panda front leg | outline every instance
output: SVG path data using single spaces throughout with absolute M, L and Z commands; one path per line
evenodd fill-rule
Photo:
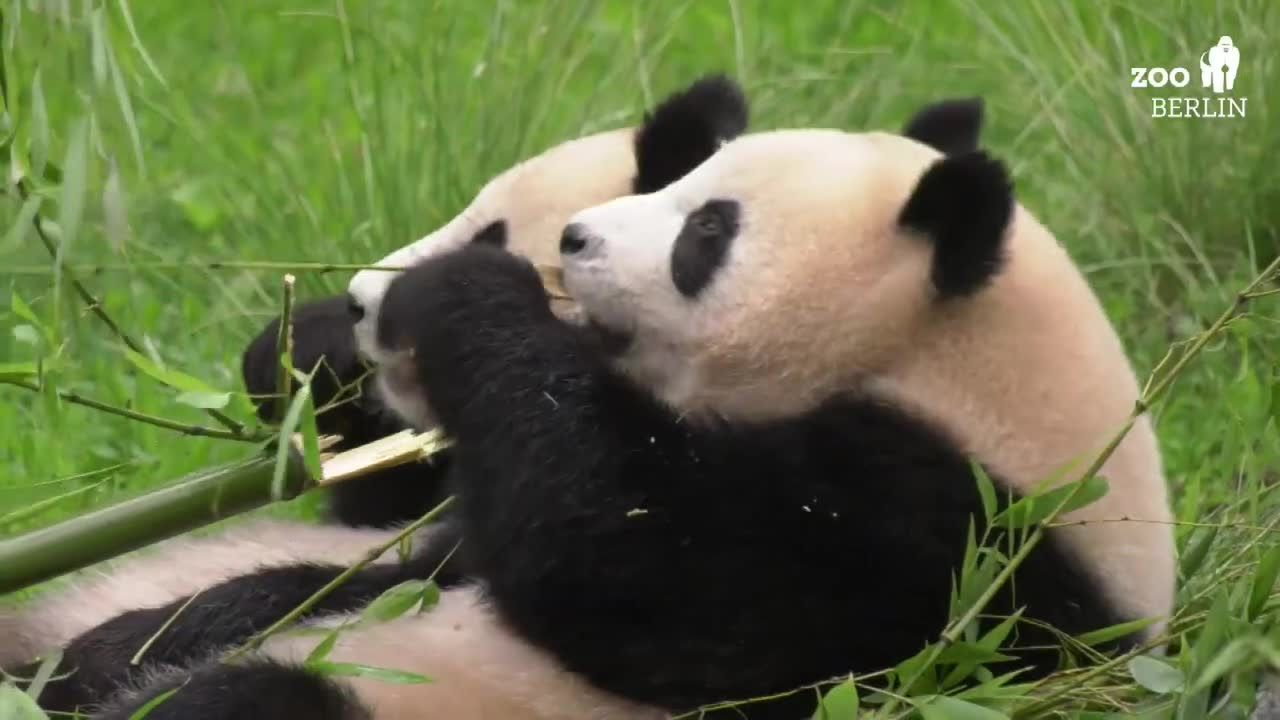
M 159 700 L 145 716 L 150 720 L 278 720 L 282 718 L 305 718 L 309 720 L 370 720 L 372 716 L 348 688 L 299 666 L 283 664 L 266 658 L 255 658 L 236 664 L 209 663 L 190 672 L 170 672 L 140 690 L 115 699 L 91 716 L 94 720 L 130 720 L 147 704 Z
M 46 686 L 38 702 L 45 711 L 68 713 L 99 704 L 123 687 L 135 684 L 161 667 L 184 667 L 224 649 L 242 644 L 295 609 L 347 569 L 341 565 L 301 563 L 249 572 L 162 606 L 128 611 L 74 638 L 63 651 L 56 675 Z M 403 581 L 431 576 L 444 588 L 463 582 L 463 576 L 450 556 L 457 541 L 455 526 L 447 520 L 421 538 L 421 545 L 407 562 L 370 565 L 360 570 L 311 607 L 300 620 L 354 611 L 386 590 Z
M 759 619 L 793 617 L 794 588 L 830 575 L 807 549 L 831 550 L 853 542 L 850 536 L 801 515 L 805 485 L 816 469 L 793 449 L 805 445 L 802 427 L 786 424 L 761 430 L 696 428 L 684 422 L 647 392 L 616 372 L 590 339 L 552 316 L 537 274 L 526 261 L 486 246 L 471 246 L 408 270 L 392 283 L 382 304 L 378 341 L 389 351 L 411 351 L 421 384 L 445 430 L 456 439 L 453 473 L 465 564 L 484 580 L 499 612 L 522 635 L 601 688 L 638 701 L 676 710 L 776 688 L 789 689 L 817 677 L 807 658 L 770 653 L 769 648 L 804 642 L 781 623 L 772 626 Z M 777 587 L 756 585 L 761 571 L 774 573 Z M 795 512 L 774 521 L 783 507 Z

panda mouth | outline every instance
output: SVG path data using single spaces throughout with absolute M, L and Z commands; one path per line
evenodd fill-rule
M 603 324 L 593 317 L 587 316 L 585 327 L 588 336 L 602 353 L 613 356 L 621 355 L 631 344 L 633 339 L 632 334 Z

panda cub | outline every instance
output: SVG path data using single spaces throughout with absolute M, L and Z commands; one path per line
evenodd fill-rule
M 0 610 L 0 668 L 12 671 L 55 647 L 64 650 L 58 673 L 39 698 L 45 710 L 67 712 L 101 703 L 117 690 L 165 665 L 179 665 L 245 639 L 274 622 L 411 519 L 418 518 L 444 498 L 449 451 L 433 463 L 392 468 L 333 488 L 327 497 L 333 522 L 322 526 L 263 518 L 240 522 L 214 536 L 176 538 L 81 575 L 76 581 L 16 610 Z M 471 244 L 498 247 L 541 263 L 558 262 L 560 230 L 575 211 L 627 193 L 652 191 L 677 179 L 747 127 L 748 105 L 739 84 L 722 75 L 707 75 L 662 99 L 638 125 L 566 141 L 505 171 L 487 183 L 457 219 L 380 261 L 391 266 Z M 369 322 L 351 316 L 351 300 L 344 295 L 300 304 L 293 313 L 294 367 L 317 371 L 310 386 L 318 406 L 331 406 L 317 417 L 320 433 L 343 435 L 342 449 L 366 443 L 409 427 L 387 407 L 358 357 L 356 334 Z M 414 539 L 427 549 L 401 565 L 393 552 L 316 608 L 316 615 L 353 610 L 401 580 L 427 577 L 452 546 L 431 543 L 433 528 Z M 247 392 L 260 398 L 258 413 L 265 420 L 278 418 L 284 404 L 273 398 L 278 374 L 278 320 L 271 321 L 243 353 L 242 372 Z M 376 288 L 398 274 L 392 271 L 370 272 L 361 287 Z M 551 304 L 559 316 L 574 321 L 575 304 L 558 299 Z M 145 644 L 148 650 L 137 665 L 130 662 Z M 182 622 L 166 625 L 180 607 Z
M 584 311 L 586 329 L 557 319 L 528 260 L 480 244 L 439 255 L 398 276 L 380 299 L 376 336 L 384 379 L 414 378 L 392 390 L 429 396 L 432 412 L 409 420 L 440 423 L 457 441 L 448 480 L 460 499 L 452 531 L 464 539 L 457 560 L 477 585 L 447 591 L 435 611 L 345 633 L 329 660 L 420 672 L 436 682 L 412 686 L 318 674 L 302 664 L 318 638 L 279 638 L 248 662 L 204 665 L 169 675 L 101 715 L 121 719 L 161 692 L 174 691 L 150 718 L 552 718 L 658 717 L 720 701 L 778 693 L 840 675 L 880 670 L 913 655 L 942 629 L 970 523 L 983 533 L 983 504 L 969 459 L 980 461 L 1006 497 L 1018 498 L 1060 467 L 1104 446 L 1137 397 L 1137 384 L 1118 340 L 1083 278 L 1049 232 L 1016 202 L 1005 167 L 977 146 L 978 107 L 961 103 L 929 110 L 902 135 L 793 129 L 743 136 L 665 190 L 608 202 L 574 215 L 559 244 L 566 286 Z M 1072 635 L 1135 618 L 1167 616 L 1172 601 L 1173 549 L 1163 476 L 1149 423 L 1139 422 L 1104 469 L 1111 492 L 1070 519 L 1131 517 L 1155 523 L 1099 523 L 1050 532 L 988 606 L 989 613 L 1022 612 L 1014 660 L 1037 676 L 1054 668 L 1056 639 L 1040 622 Z M 733 710 L 752 718 L 799 718 L 813 711 L 812 691 Z

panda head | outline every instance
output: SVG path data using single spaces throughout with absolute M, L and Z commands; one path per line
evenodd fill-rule
M 557 242 L 569 217 L 577 211 L 631 193 L 656 191 L 682 176 L 747 128 L 748 106 L 739 85 L 722 75 L 709 75 L 664 99 L 645 117 L 641 127 L 605 132 L 565 142 L 500 174 L 484 186 L 466 209 L 440 229 L 376 262 L 383 267 L 407 267 L 470 242 L 492 243 L 539 263 L 558 264 Z M 354 275 L 347 290 L 359 352 L 381 365 L 389 359 L 375 344 L 379 305 L 397 271 L 365 270 Z M 573 307 L 560 306 L 563 315 L 572 315 Z
M 565 286 L 581 305 L 590 325 L 616 349 L 621 367 L 674 406 L 691 413 L 703 411 L 730 418 L 754 419 L 804 412 L 831 396 L 855 388 L 901 359 L 951 305 L 981 292 L 999 273 L 1014 207 L 1010 181 L 1002 165 L 976 149 L 981 105 L 950 102 L 931 107 L 908 125 L 907 135 L 790 129 L 744 136 L 728 144 L 694 171 L 657 193 L 618 199 L 576 214 L 561 239 Z

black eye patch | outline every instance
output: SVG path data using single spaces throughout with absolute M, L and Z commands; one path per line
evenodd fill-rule
M 471 242 L 490 245 L 500 248 L 505 248 L 508 242 L 507 227 L 506 221 L 501 219 L 493 222 L 486 226 L 473 236 Z
M 738 232 L 740 207 L 737 202 L 730 200 L 711 200 L 687 216 L 684 225 L 676 239 L 671 258 L 671 272 L 674 285 L 681 294 L 690 298 L 696 297 L 710 282 L 716 270 L 724 264 L 730 247 Z

